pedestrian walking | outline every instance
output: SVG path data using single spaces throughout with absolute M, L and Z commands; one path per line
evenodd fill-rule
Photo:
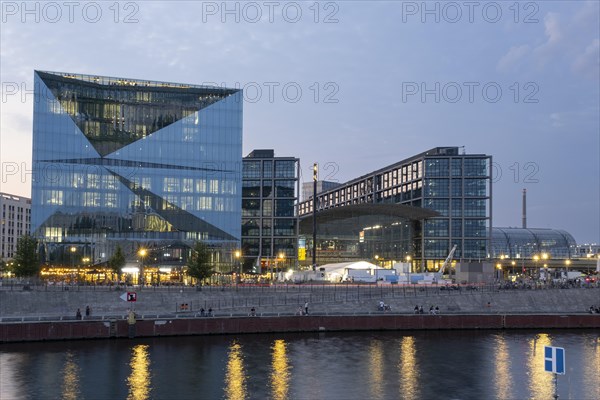
M 309 313 L 309 305 L 308 300 L 306 303 L 305 301 L 304 307 L 305 315 L 308 315 Z

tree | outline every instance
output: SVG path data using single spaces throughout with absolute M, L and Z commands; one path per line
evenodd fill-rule
M 40 264 L 37 252 L 37 240 L 27 234 L 18 239 L 16 255 L 13 268 L 14 272 L 17 277 L 33 277 L 38 275 L 40 271 Z
M 201 242 L 196 242 L 192 250 L 192 254 L 187 263 L 187 274 L 193 278 L 197 279 L 200 283 L 212 275 L 214 271 L 213 270 L 211 260 L 211 252 L 207 245 Z
M 121 270 L 125 264 L 126 260 L 121 248 L 120 245 L 117 245 L 116 251 L 111 257 L 108 262 L 109 267 L 113 270 L 113 272 L 117 274 L 119 283 L 121 280 L 121 276 L 122 272 Z

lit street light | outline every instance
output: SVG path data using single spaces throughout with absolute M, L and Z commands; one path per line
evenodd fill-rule
M 77 250 L 78 249 L 74 246 L 72 246 L 68 249 L 71 253 L 71 273 L 70 273 L 71 275 L 74 269 L 74 263 L 75 253 Z M 77 275 L 77 279 L 79 282 L 79 275 Z
M 241 279 L 241 269 L 242 271 L 241 264 L 241 252 L 240 250 L 236 250 L 234 254 L 237 262 L 238 272 L 236 280 L 236 283 L 240 283 Z
M 144 264 L 145 256 L 147 255 L 147 251 L 145 248 L 141 248 L 138 252 L 138 256 L 139 255 L 141 259 L 141 263 L 139 273 L 138 282 L 141 287 L 144 285 Z

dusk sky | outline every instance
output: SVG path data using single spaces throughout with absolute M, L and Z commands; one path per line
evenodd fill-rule
M 54 71 L 244 88 L 244 155 L 257 148 L 273 148 L 278 156 L 300 157 L 303 181 L 309 181 L 313 161 L 321 164 L 321 179 L 343 182 L 437 146 L 464 146 L 467 153 L 483 153 L 493 155 L 493 226 L 521 226 L 521 191 L 528 190 L 528 227 L 566 229 L 580 243 L 600 242 L 600 15 L 599 1 L 467 2 L 340 1 L 328 2 L 79 2 L 6 2 L 1 3 L 0 42 L 0 78 L 2 85 L 0 120 L 2 177 L 0 191 L 30 197 L 34 70 Z

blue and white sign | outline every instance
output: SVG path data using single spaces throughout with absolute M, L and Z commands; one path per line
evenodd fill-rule
M 546 372 L 551 372 L 557 374 L 565 374 L 565 352 L 564 348 L 547 346 L 544 346 L 544 367 Z

